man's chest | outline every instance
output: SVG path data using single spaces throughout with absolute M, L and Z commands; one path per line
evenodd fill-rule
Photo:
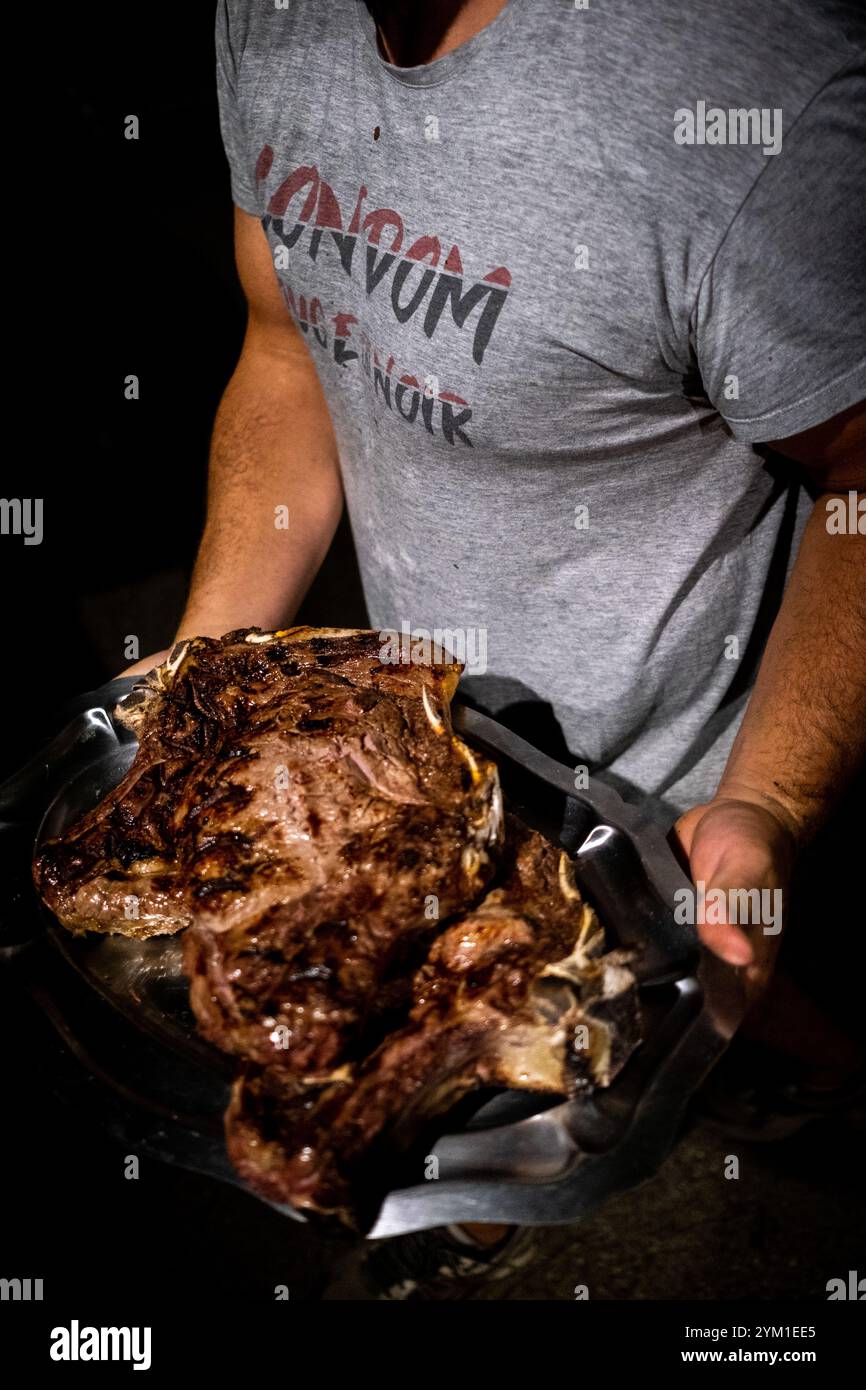
M 285 130 L 277 118 L 262 124 L 256 170 L 266 231 L 283 295 L 322 370 L 326 389 L 423 431 L 452 448 L 526 449 L 562 445 L 564 431 L 582 430 L 587 447 L 607 448 L 636 403 L 679 391 L 680 374 L 662 359 L 656 327 L 655 292 L 647 268 L 652 256 L 650 231 L 624 227 L 622 187 L 613 198 L 592 163 L 575 172 L 542 157 L 518 127 L 505 132 L 477 118 L 471 141 L 464 125 L 450 132 L 448 117 L 418 108 L 408 117 L 371 102 L 362 116 L 338 129 L 302 107 Z

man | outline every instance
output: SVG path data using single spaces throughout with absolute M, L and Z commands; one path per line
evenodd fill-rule
M 786 889 L 793 863 L 862 759 L 866 737 L 863 503 L 866 443 L 863 29 L 855 6 L 746 0 L 701 7 L 682 1 L 442 0 L 437 4 L 296 0 L 283 7 L 219 0 L 217 66 L 222 131 L 231 170 L 238 268 L 250 309 L 244 349 L 216 416 L 206 528 L 178 636 L 289 622 L 327 550 L 346 499 L 373 626 L 455 630 L 485 655 L 466 676 L 466 694 L 505 721 L 551 713 L 577 772 L 608 779 L 674 828 L 694 880 L 710 889 Z M 727 922 L 722 907 L 699 927 L 707 946 L 744 971 L 754 993 L 767 983 L 778 935 Z M 824 1082 L 851 1071 L 857 1052 L 825 1028 Z

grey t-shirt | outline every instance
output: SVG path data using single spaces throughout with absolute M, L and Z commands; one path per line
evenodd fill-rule
M 476 673 L 463 677 L 470 697 L 507 720 L 540 702 L 535 728 L 557 721 L 571 757 L 667 817 L 713 794 L 737 728 L 809 506 L 785 462 L 764 459 L 752 444 L 785 437 L 823 421 L 865 396 L 864 43 L 857 7 L 798 0 L 589 0 L 510 0 L 490 26 L 438 61 L 412 69 L 394 68 L 379 55 L 374 23 L 362 0 L 219 0 L 216 75 L 234 202 L 263 220 L 286 304 L 302 327 L 329 402 L 370 619 L 380 628 L 463 634 Z

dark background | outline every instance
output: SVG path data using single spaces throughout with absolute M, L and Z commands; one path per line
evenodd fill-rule
M 65 702 L 123 672 L 127 635 L 137 635 L 142 656 L 169 643 L 180 615 L 204 517 L 207 459 L 213 416 L 241 349 L 246 310 L 234 269 L 230 180 L 220 138 L 214 80 L 214 0 L 184 0 L 184 4 L 55 6 L 44 20 L 51 34 L 32 34 L 43 58 L 42 93 L 22 161 L 35 206 L 24 233 L 28 269 L 10 260 L 8 294 L 21 302 L 20 334 L 12 352 L 9 422 L 19 427 L 3 466 L 3 496 L 44 498 L 44 539 L 38 547 L 6 535 L 0 543 L 7 628 L 3 689 L 6 735 L 0 742 L 0 778 L 16 769 L 59 726 Z M 272 1298 L 275 1282 L 289 1283 L 294 1298 L 317 1288 L 324 1278 L 322 1239 L 293 1228 L 256 1200 L 214 1181 L 145 1159 L 141 1182 L 125 1181 L 116 1107 L 77 1061 L 21 985 L 52 970 L 50 955 L 39 948 L 0 963 L 0 1052 L 5 1088 L 0 1276 L 39 1276 L 67 1312 L 72 1289 L 93 1310 L 119 1288 L 140 1303 L 239 1295 Z M 350 626 L 366 622 L 351 537 L 345 521 L 299 615 L 299 621 Z M 0 838 L 6 889 L 2 926 L 20 935 L 19 917 L 32 908 L 20 872 L 27 853 L 18 837 Z M 124 399 L 126 375 L 139 376 L 140 400 Z M 125 116 L 139 116 L 140 139 L 124 139 Z
M 8 262 L 9 290 L 25 299 L 21 332 L 13 344 L 9 424 L 21 429 L 4 467 L 3 495 L 44 498 L 44 541 L 39 547 L 3 537 L 7 721 L 0 773 L 15 768 L 53 726 L 65 701 L 122 671 L 126 636 L 138 635 L 142 655 L 165 646 L 175 631 L 202 522 L 208 445 L 215 408 L 239 353 L 245 313 L 233 266 L 228 170 L 220 143 L 213 75 L 213 0 L 186 0 L 182 6 L 57 6 L 47 20 L 56 67 L 40 109 L 45 129 L 23 150 L 24 172 L 36 212 L 27 214 L 25 235 L 35 268 L 25 274 Z M 207 1298 L 271 1298 L 275 1282 L 289 1283 L 294 1297 L 311 1297 L 325 1281 L 333 1250 L 313 1232 L 296 1229 L 245 1193 L 149 1160 L 136 1184 L 122 1178 L 125 1146 L 101 1120 L 100 1084 L 79 1066 L 21 983 L 49 965 L 35 954 L 6 961 L 0 1002 L 6 1135 L 2 1151 L 4 1218 L 0 1275 L 42 1277 L 67 1313 L 72 1289 L 92 1308 L 118 1288 L 141 1302 Z M 826 1280 L 858 1266 L 865 1273 L 863 1223 L 864 1132 L 837 1126 L 749 1152 L 742 1184 L 720 1184 L 719 1171 L 731 1144 L 696 1123 L 657 1181 L 613 1204 L 578 1231 L 544 1235 L 545 1260 L 505 1296 L 571 1299 L 574 1283 L 590 1282 L 593 1298 L 822 1298 Z M 790 952 L 821 998 L 862 1034 L 862 900 L 854 880 L 862 849 L 862 786 L 821 838 L 800 896 L 800 923 Z M 301 620 L 348 626 L 365 621 L 350 536 L 345 522 L 300 615 Z M 140 377 L 141 400 L 124 400 L 124 377 Z M 140 140 L 124 140 L 124 117 L 140 117 Z
M 27 642 L 27 700 L 16 703 L 16 740 L 2 748 L 2 768 L 14 766 L 65 696 L 93 688 L 123 670 L 125 637 L 137 635 L 142 656 L 166 646 L 176 629 L 203 520 L 208 446 L 216 407 L 239 354 L 245 322 L 245 305 L 234 270 L 230 182 L 219 131 L 214 78 L 214 0 L 184 0 L 184 4 L 55 6 L 51 20 L 55 73 L 51 100 L 41 108 L 46 122 L 29 177 L 40 191 L 40 209 L 26 243 L 35 264 L 26 288 L 23 353 L 14 352 L 11 414 L 24 430 L 3 467 L 3 496 L 44 498 L 44 541 L 27 547 L 21 537 L 3 537 L 4 587 L 14 628 Z M 298 620 L 349 625 L 365 622 L 349 527 L 344 523 Z M 126 375 L 139 376 L 140 400 L 124 399 Z M 139 116 L 140 139 L 124 139 L 125 116 Z

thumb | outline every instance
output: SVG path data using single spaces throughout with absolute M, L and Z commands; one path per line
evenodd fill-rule
M 749 966 L 755 961 L 755 951 L 749 936 L 741 926 L 730 920 L 729 905 L 729 892 L 738 886 L 731 876 L 720 870 L 710 873 L 707 879 L 701 878 L 702 871 L 699 863 L 694 872 L 698 895 L 696 918 L 698 933 L 704 944 L 719 957 L 734 966 Z
M 675 826 L 675 841 L 688 858 L 689 870 L 696 887 L 696 921 L 702 942 L 712 951 L 733 966 L 749 966 L 763 953 L 764 938 L 760 933 L 761 912 L 753 912 L 755 891 L 782 887 L 786 858 L 779 840 L 779 829 L 765 811 L 748 803 L 730 800 L 713 802 L 686 813 Z M 745 908 L 745 931 L 740 906 Z

